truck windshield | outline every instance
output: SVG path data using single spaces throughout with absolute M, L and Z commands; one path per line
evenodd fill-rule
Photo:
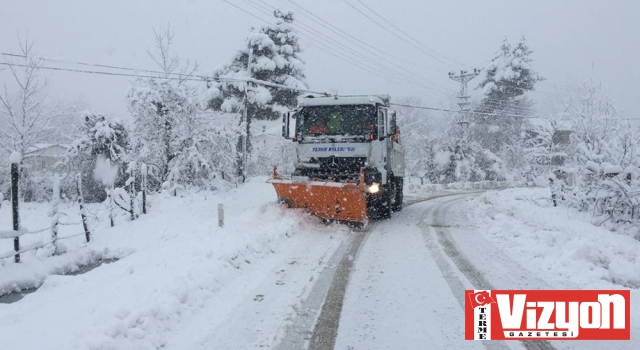
M 304 107 L 298 115 L 297 128 L 298 134 L 302 136 L 360 136 L 368 139 L 370 134 L 374 134 L 374 139 L 377 135 L 377 119 L 375 106 L 371 105 L 333 105 L 329 106 L 318 106 Z

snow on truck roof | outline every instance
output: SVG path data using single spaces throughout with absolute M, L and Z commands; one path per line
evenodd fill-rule
M 368 104 L 375 105 L 377 104 L 388 105 L 389 100 L 389 96 L 377 96 L 371 95 L 369 96 L 365 96 L 327 97 L 308 97 L 302 100 L 298 105 L 302 107 L 311 106 L 345 105 L 357 105 Z

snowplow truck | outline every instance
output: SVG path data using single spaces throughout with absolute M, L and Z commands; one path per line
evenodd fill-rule
M 314 215 L 324 219 L 361 224 L 365 224 L 371 219 L 386 219 L 391 217 L 392 212 L 401 210 L 403 199 L 404 149 L 400 142 L 400 131 L 396 123 L 396 112 L 390 109 L 390 96 L 319 97 L 309 96 L 301 100 L 297 108 L 283 115 L 282 136 L 295 142 L 295 169 L 289 178 L 280 177 L 275 166 L 273 178 L 268 180 L 275 188 L 279 201 L 293 208 L 305 208 Z

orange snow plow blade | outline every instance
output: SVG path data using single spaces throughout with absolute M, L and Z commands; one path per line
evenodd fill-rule
M 354 183 L 346 183 L 315 181 L 296 182 L 289 179 L 279 179 L 274 171 L 274 178 L 267 181 L 273 185 L 275 189 L 279 200 L 284 202 L 293 208 L 304 208 L 309 210 L 312 214 L 321 218 L 335 220 L 362 223 L 368 222 L 365 195 L 363 191 L 363 185 Z

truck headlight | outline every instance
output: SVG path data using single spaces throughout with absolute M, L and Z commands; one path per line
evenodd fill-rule
M 380 184 L 378 183 L 373 183 L 373 184 L 366 187 L 365 190 L 370 193 L 373 194 L 379 192 L 380 188 Z

